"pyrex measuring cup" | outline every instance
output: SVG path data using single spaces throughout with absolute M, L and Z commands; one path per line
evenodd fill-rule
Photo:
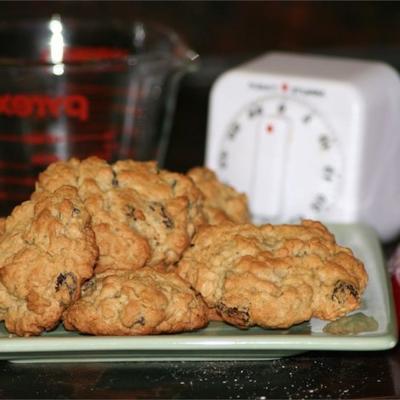
M 140 21 L 131 23 L 62 20 L 56 16 L 50 20 L 0 24 L 0 213 L 5 215 L 18 203 L 28 198 L 33 189 L 37 174 L 53 161 L 67 159 L 73 156 L 81 159 L 94 154 L 109 161 L 128 158 L 139 160 L 156 159 L 162 164 L 167 145 L 179 77 L 192 65 L 197 55 L 187 47 L 175 33 L 168 29 Z

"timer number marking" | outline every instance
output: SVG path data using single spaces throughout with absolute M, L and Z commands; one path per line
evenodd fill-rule
M 219 167 L 222 169 L 226 169 L 227 167 L 227 161 L 228 153 L 226 151 L 222 151 L 220 154 L 219 159 Z
M 328 165 L 323 168 L 323 179 L 330 182 L 332 181 L 334 176 L 334 172 L 335 172 L 333 167 Z
M 319 143 L 322 150 L 329 150 L 331 147 L 331 141 L 329 137 L 327 135 L 323 134 L 319 136 Z
M 257 116 L 261 115 L 263 110 L 262 109 L 260 106 L 257 105 L 251 108 L 250 107 L 248 114 L 249 118 L 253 118 Z
M 315 212 L 322 212 L 320 211 L 324 208 L 327 201 L 326 197 L 322 194 L 318 194 L 315 198 L 313 202 L 311 204 L 311 209 Z
M 240 124 L 233 124 L 229 130 L 228 133 L 228 137 L 232 140 L 236 137 L 239 131 L 240 126 L 238 125 Z
M 283 114 L 286 110 L 286 105 L 283 103 L 281 103 L 278 107 L 278 112 L 279 114 Z

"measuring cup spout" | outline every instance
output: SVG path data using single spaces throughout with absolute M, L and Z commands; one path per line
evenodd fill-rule
M 174 32 L 170 31 L 169 35 L 170 39 L 173 44 L 174 48 L 172 52 L 172 56 L 171 60 L 172 60 L 174 66 L 179 69 L 190 71 L 194 69 L 198 66 L 200 56 L 197 52 L 188 46 L 185 42 L 179 35 Z

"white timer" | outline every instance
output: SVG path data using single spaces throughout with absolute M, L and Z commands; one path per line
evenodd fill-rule
M 251 212 L 256 222 L 293 222 L 301 218 L 309 218 L 338 223 L 364 222 L 374 226 L 384 241 L 390 239 L 400 231 L 400 80 L 395 70 L 385 63 L 331 57 L 280 53 L 270 53 L 223 73 L 213 85 L 210 98 L 206 153 L 206 165 L 216 171 L 219 179 L 248 194 Z

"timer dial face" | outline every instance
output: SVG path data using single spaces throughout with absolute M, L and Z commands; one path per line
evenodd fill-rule
M 342 153 L 339 141 L 329 124 L 317 110 L 301 100 L 280 95 L 274 95 L 261 98 L 244 106 L 228 124 L 220 145 L 218 157 L 218 171 L 221 179 L 249 195 L 251 212 L 256 221 L 280 222 L 285 221 L 291 222 L 301 218 L 323 219 L 325 214 L 331 212 L 340 194 L 344 170 Z

